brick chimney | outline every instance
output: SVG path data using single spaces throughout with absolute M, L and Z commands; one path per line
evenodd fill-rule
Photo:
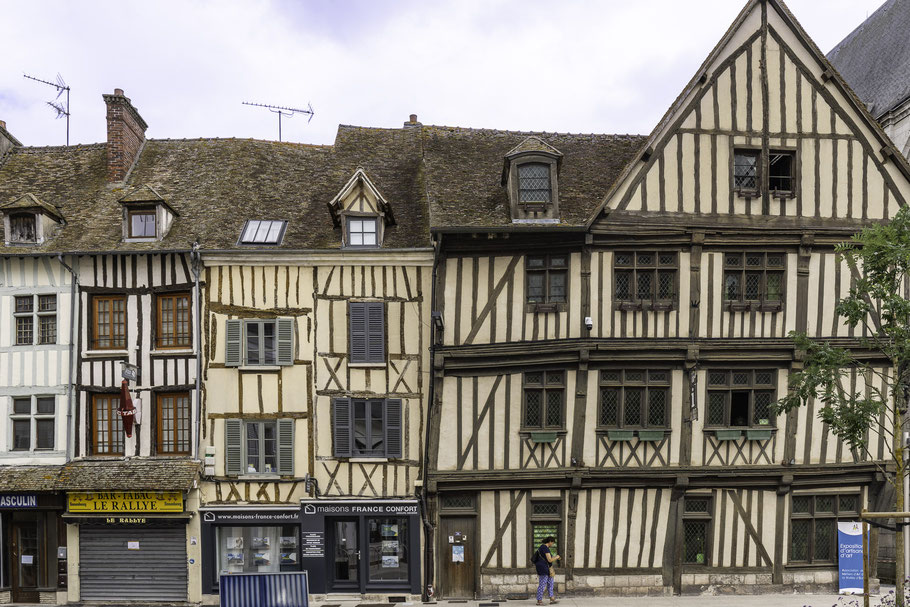
M 108 180 L 112 182 L 123 181 L 137 157 L 142 145 L 145 141 L 145 131 L 148 126 L 131 103 L 130 99 L 124 96 L 123 89 L 114 89 L 114 94 L 104 94 L 103 98 L 107 106 L 107 138 Z
M 0 157 L 1 157 L 12 148 L 23 145 L 13 136 L 6 130 L 6 122 L 0 119 Z

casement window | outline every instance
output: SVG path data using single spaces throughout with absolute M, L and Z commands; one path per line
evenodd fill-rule
M 560 553 L 558 549 L 562 544 L 562 502 L 558 500 L 531 500 L 529 510 L 529 537 L 531 541 L 529 553 L 533 555 L 547 537 L 553 537 L 556 541 L 550 548 L 551 553 L 554 557 Z
M 669 426 L 670 380 L 670 372 L 666 370 L 653 370 L 628 369 L 624 370 L 602 370 L 600 376 L 600 400 L 598 426 L 605 428 L 665 428 Z
M 248 220 L 245 224 L 241 234 L 239 244 L 256 245 L 262 244 L 271 245 L 276 245 L 281 244 L 287 225 L 287 221 L 275 220 Z
M 664 304 L 669 308 L 677 299 L 678 253 L 673 251 L 617 251 L 614 255 L 614 292 L 616 301 L 637 304 L 645 303 L 654 304 Z
M 378 245 L 378 218 L 374 217 L 347 217 L 347 245 L 353 247 L 374 247 Z
M 226 475 L 271 475 L 292 476 L 294 472 L 294 419 L 256 420 L 226 419 L 225 424 L 225 451 L 226 455 L 225 470 Z
M 156 348 L 160 349 L 179 348 L 188 348 L 192 346 L 190 319 L 190 295 L 186 293 L 177 293 L 175 294 L 160 294 L 156 297 L 157 305 L 157 331 Z
M 859 515 L 860 499 L 859 494 L 850 494 L 832 495 L 793 495 L 791 503 L 790 552 L 789 563 L 823 564 L 832 564 L 837 562 L 837 519 L 858 520 Z
M 12 398 L 12 409 L 10 413 L 11 431 L 11 451 L 30 451 L 51 450 L 55 449 L 55 430 L 56 400 L 54 396 L 26 396 Z
M 105 349 L 126 349 L 126 328 L 127 324 L 126 305 L 126 297 L 121 295 L 92 297 L 92 349 L 100 350 Z
M 735 191 L 746 196 L 758 196 L 762 190 L 762 151 L 753 149 L 735 149 L 734 153 L 733 172 L 733 186 Z M 796 183 L 796 160 L 794 151 L 778 150 L 770 150 L 768 156 L 768 190 L 775 195 L 791 195 L 795 193 Z
M 525 372 L 523 376 L 523 430 L 562 430 L 565 426 L 564 415 L 566 386 L 565 371 L 561 370 Z
M 773 369 L 741 370 L 716 370 L 712 369 L 707 371 L 707 412 L 706 427 L 753 427 L 768 428 L 774 426 L 775 418 L 770 407 L 775 400 L 775 380 L 778 373 Z
M 57 295 L 51 294 L 49 295 L 36 295 L 16 296 L 14 313 L 16 328 L 16 345 L 54 344 L 57 340 Z
M 92 398 L 92 451 L 93 455 L 115 456 L 124 454 L 124 433 L 121 416 L 118 411 L 120 401 L 119 394 L 94 394 Z
M 8 241 L 12 243 L 33 243 L 37 242 L 37 216 L 33 213 L 14 213 L 9 215 L 9 220 L 10 232 L 8 236 Z
M 550 165 L 542 163 L 526 163 L 518 166 L 518 181 L 519 203 L 537 203 L 550 204 L 552 195 L 550 176 Z
M 153 209 L 145 209 L 141 210 L 130 210 L 128 213 L 129 238 L 154 238 L 157 236 L 156 223 L 156 211 Z
M 157 455 L 186 455 L 190 453 L 191 427 L 190 397 L 189 393 L 159 393 L 157 397 Z
M 687 495 L 684 499 L 683 526 L 683 564 L 690 565 L 710 565 L 710 538 L 712 513 L 712 500 L 710 496 L 693 496 Z
M 294 364 L 294 320 L 281 318 L 273 320 L 243 319 L 245 320 L 233 319 L 226 321 L 226 336 L 225 367 L 247 366 L 285 366 Z
M 333 423 L 334 453 L 335 457 L 369 457 L 402 458 L 403 430 L 402 426 L 403 414 L 403 405 L 401 399 L 365 399 L 335 398 L 333 402 Z
M 526 257 L 527 302 L 539 304 L 554 303 L 565 303 L 567 299 L 568 255 L 534 255 Z
M 383 302 L 349 302 L 348 306 L 349 318 L 349 363 L 385 363 L 385 308 Z
M 783 300 L 783 290 L 785 271 L 785 254 L 780 252 L 726 252 L 724 256 L 724 299 L 731 306 L 747 307 L 753 304 L 772 309 L 779 309 Z

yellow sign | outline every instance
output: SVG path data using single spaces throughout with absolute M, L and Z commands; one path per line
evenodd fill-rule
M 183 512 L 183 503 L 182 492 L 72 492 L 68 494 L 68 512 L 73 513 L 144 513 L 159 512 L 166 513 Z

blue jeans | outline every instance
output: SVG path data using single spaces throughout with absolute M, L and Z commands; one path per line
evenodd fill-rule
M 541 601 L 543 598 L 545 590 L 548 592 L 548 596 L 552 599 L 554 596 L 554 588 L 555 578 L 548 575 L 538 575 L 539 581 L 537 592 L 537 602 Z

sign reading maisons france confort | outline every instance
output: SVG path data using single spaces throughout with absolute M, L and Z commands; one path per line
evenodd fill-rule
M 148 513 L 161 512 L 166 513 L 183 512 L 183 500 L 181 492 L 69 492 L 68 497 L 68 512 L 73 513 Z

